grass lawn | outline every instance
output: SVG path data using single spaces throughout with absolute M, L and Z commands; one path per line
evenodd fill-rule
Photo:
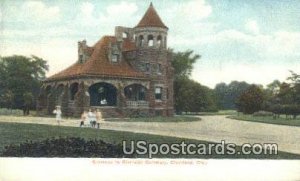
M 202 119 L 198 117 L 188 116 L 175 116 L 173 117 L 156 117 L 138 118 L 108 118 L 104 120 L 107 121 L 118 121 L 123 122 L 121 121 L 128 122 L 185 122 L 198 121 Z
M 188 143 L 203 144 L 203 143 L 207 144 L 209 142 L 196 140 L 154 135 L 137 133 L 118 131 L 84 128 L 57 126 L 35 124 L 13 123 L 0 123 L 0 151 L 4 149 L 5 145 L 13 144 L 17 144 L 30 140 L 34 141 L 43 140 L 47 138 L 62 137 L 81 137 L 87 139 L 100 139 L 108 143 L 117 144 L 122 144 L 122 140 L 130 141 L 135 140 L 144 140 L 150 143 L 155 143 L 159 144 L 166 143 L 175 143 L 179 144 L 183 141 L 188 144 Z M 163 158 L 225 158 L 229 158 L 266 159 L 300 159 L 300 155 L 283 152 L 278 152 L 278 155 L 218 155 L 214 153 L 210 155 L 167 155 L 154 155 L 154 157 Z M 147 157 L 147 155 L 141 155 L 141 159 Z M 237 150 L 241 150 L 241 148 L 237 146 Z M 126 143 L 129 145 L 129 142 Z
M 222 115 L 235 115 L 237 113 L 236 110 L 220 110 L 216 112 L 203 112 L 189 113 L 188 111 L 187 115 L 196 115 L 207 116 Z M 185 115 L 186 113 L 184 112 L 181 114 Z
M 280 117 L 275 119 L 274 120 L 272 116 L 259 116 L 247 115 L 242 114 L 238 115 L 232 115 L 227 117 L 229 118 L 239 120 L 248 121 L 264 123 L 273 124 L 283 125 L 294 126 L 300 126 L 300 120 L 299 116 L 297 119 L 287 119 L 284 117 Z

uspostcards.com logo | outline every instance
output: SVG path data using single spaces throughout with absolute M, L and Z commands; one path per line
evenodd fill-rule
M 246 143 L 242 144 L 239 149 L 237 145 L 233 143 L 227 143 L 223 140 L 219 143 L 202 143 L 198 144 L 192 143 L 186 143 L 183 141 L 179 143 L 149 143 L 143 140 L 137 141 L 123 141 L 123 152 L 128 155 L 133 154 L 142 155 L 146 155 L 150 158 L 158 154 L 163 155 L 206 155 L 210 155 L 214 154 L 219 155 L 248 155 L 252 154 L 257 155 L 274 155 L 278 154 L 278 145 L 275 143 L 253 143 L 255 144 Z

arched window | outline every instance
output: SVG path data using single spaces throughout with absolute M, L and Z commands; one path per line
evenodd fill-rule
M 162 43 L 162 38 L 160 34 L 157 38 L 157 46 L 160 47 L 161 47 Z
M 151 47 L 155 44 L 154 43 L 153 35 L 148 35 L 148 46 Z
M 78 91 L 78 85 L 79 87 L 78 83 L 73 83 L 72 85 L 71 83 L 70 90 L 70 100 L 74 100 L 75 98 L 75 96 Z
M 144 39 L 143 35 L 140 35 L 139 38 L 139 46 L 142 47 L 144 43 Z
M 139 84 L 134 84 L 127 86 L 124 90 L 126 98 L 131 101 L 145 101 L 146 99 L 146 88 L 143 86 Z

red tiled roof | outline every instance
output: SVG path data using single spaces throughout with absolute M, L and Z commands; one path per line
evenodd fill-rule
M 118 63 L 111 63 L 108 58 L 108 55 L 110 43 L 116 43 L 116 38 L 112 36 L 105 36 L 93 46 L 93 52 L 88 60 L 84 63 L 79 63 L 77 62 L 64 70 L 48 78 L 46 81 L 65 78 L 81 76 L 105 76 L 122 77 L 126 77 L 143 78 L 144 74 L 133 69 L 126 60 L 123 60 Z M 123 47 L 128 50 L 126 51 L 135 49 L 135 45 L 128 40 L 124 40 Z
M 152 4 L 151 2 L 150 6 L 146 12 L 143 17 L 140 21 L 136 27 L 157 27 L 168 28 L 162 21 Z

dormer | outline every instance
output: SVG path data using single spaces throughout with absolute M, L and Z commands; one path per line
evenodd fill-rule
M 92 51 L 92 48 L 87 46 L 87 44 L 86 40 L 82 40 L 84 41 L 78 41 L 78 62 L 80 63 L 84 63 L 88 60 L 91 55 Z
M 109 45 L 108 58 L 111 63 L 119 63 L 122 59 L 122 53 L 121 46 L 122 42 L 113 42 L 109 43 Z

